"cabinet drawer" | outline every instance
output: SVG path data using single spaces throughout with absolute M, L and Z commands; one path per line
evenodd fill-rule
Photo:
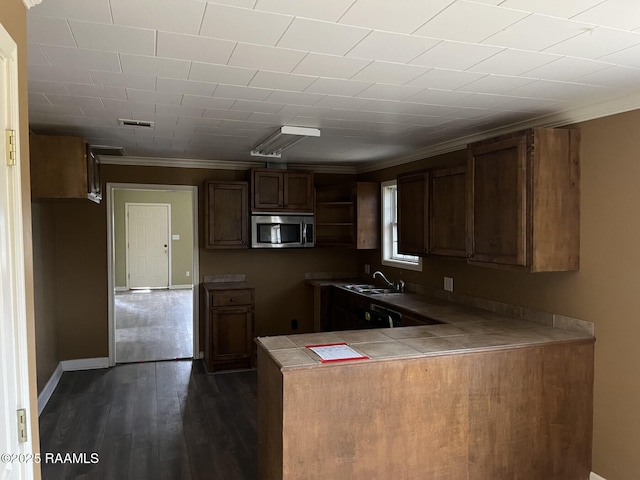
M 229 290 L 227 291 L 219 291 L 211 294 L 211 305 L 215 307 L 225 306 L 246 305 L 250 305 L 252 302 L 252 292 L 249 290 Z

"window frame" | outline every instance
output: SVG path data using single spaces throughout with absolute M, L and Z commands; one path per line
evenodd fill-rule
M 394 239 L 394 229 L 396 239 L 397 239 L 397 180 L 392 180 L 381 182 L 381 261 L 382 265 L 416 271 L 422 271 L 422 258 L 418 256 L 406 255 L 397 253 L 397 240 Z M 396 187 L 395 205 L 390 205 L 391 195 L 389 191 L 389 187 Z M 394 216 L 390 209 L 395 206 L 395 218 L 389 218 Z M 394 254 L 394 243 L 396 243 L 396 250 Z

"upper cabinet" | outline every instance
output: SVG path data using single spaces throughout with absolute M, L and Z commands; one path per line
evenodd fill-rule
M 505 268 L 521 269 L 532 272 L 575 270 L 579 269 L 579 219 L 580 215 L 579 160 L 579 134 L 578 130 L 534 128 L 469 145 L 467 171 L 467 254 L 470 263 Z
M 313 173 L 271 169 L 251 169 L 251 212 L 313 212 Z
M 456 256 L 464 256 L 466 243 L 465 218 L 466 211 L 465 166 L 452 167 L 404 174 L 397 177 L 398 199 L 398 253 L 422 256 L 429 254 Z
M 210 181 L 205 184 L 206 199 L 205 234 L 205 248 L 217 249 L 232 248 L 249 248 L 248 235 L 249 222 L 248 217 L 248 182 L 218 182 Z
M 91 152 L 89 147 L 81 137 L 30 135 L 31 190 L 33 199 L 89 199 L 97 203 L 101 201 L 101 190 L 100 167 L 98 158 Z
M 316 185 L 316 191 L 315 212 L 316 246 L 341 247 L 364 249 L 375 249 L 380 247 L 380 186 L 378 182 L 351 182 L 338 185 Z

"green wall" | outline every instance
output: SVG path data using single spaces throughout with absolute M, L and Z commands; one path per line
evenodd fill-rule
M 171 241 L 172 254 L 171 263 L 171 286 L 193 285 L 193 219 L 191 199 L 192 193 L 188 191 L 127 190 L 116 189 L 114 193 L 113 204 L 114 222 L 115 287 L 126 287 L 126 260 L 125 237 L 125 203 L 162 203 L 171 205 L 171 235 L 179 235 L 180 239 Z M 190 276 L 186 276 L 186 271 L 190 271 Z

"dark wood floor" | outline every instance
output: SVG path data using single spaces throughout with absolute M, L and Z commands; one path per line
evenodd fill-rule
M 72 372 L 65 372 L 40 418 L 41 448 L 43 459 L 46 453 L 87 453 L 88 464 L 42 464 L 43 480 L 93 479 L 142 480 L 146 479 L 181 480 L 216 479 L 225 480 L 252 480 L 257 478 L 257 376 L 255 371 L 225 373 L 206 375 L 200 361 L 172 361 L 119 365 L 109 369 Z M 89 464 L 92 452 L 98 453 L 99 463 Z

